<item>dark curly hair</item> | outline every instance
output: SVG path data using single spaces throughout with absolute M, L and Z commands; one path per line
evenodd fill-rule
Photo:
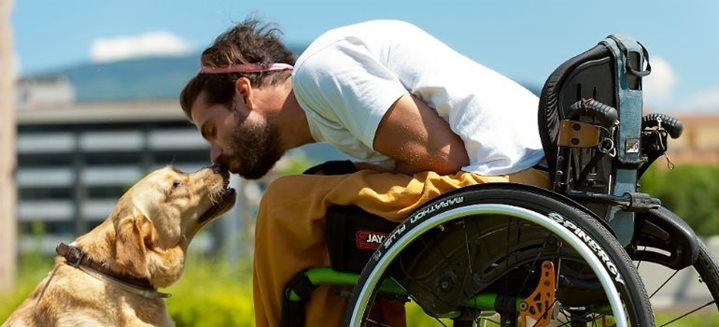
M 273 24 L 266 24 L 254 19 L 247 19 L 218 36 L 210 47 L 203 51 L 201 58 L 201 66 L 223 67 L 235 64 L 261 64 L 284 63 L 295 65 L 295 56 L 280 40 L 278 36 L 282 32 Z M 201 92 L 206 91 L 207 100 L 210 105 L 223 104 L 229 108 L 234 95 L 234 82 L 241 77 L 249 78 L 253 86 L 259 87 L 277 84 L 284 81 L 292 75 L 290 70 L 267 72 L 250 73 L 198 74 L 189 81 L 180 94 L 180 104 L 187 118 L 191 120 L 191 106 Z

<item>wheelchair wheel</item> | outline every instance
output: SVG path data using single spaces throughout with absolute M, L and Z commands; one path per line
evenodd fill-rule
M 669 268 L 659 264 L 637 261 L 635 263 L 650 295 L 650 299 L 657 314 L 657 324 L 662 325 L 682 324 L 688 322 L 692 325 L 710 318 L 709 324 L 719 321 L 718 315 L 719 307 L 719 265 L 702 241 L 698 240 L 698 258 L 693 265 L 679 270 Z
M 546 326 L 553 321 L 561 325 L 580 326 L 614 325 L 621 326 L 655 326 L 652 309 L 640 278 L 628 255 L 603 224 L 557 195 L 547 191 L 515 184 L 485 184 L 448 193 L 416 211 L 392 232 L 366 265 L 354 290 L 346 317 L 346 323 L 351 326 L 382 326 L 369 315 L 376 299 L 385 297 L 378 286 L 390 279 L 402 287 L 408 299 L 420 306 L 426 314 L 444 325 L 440 318 L 454 319 L 454 325 L 471 326 L 494 312 L 501 326 L 533 325 Z

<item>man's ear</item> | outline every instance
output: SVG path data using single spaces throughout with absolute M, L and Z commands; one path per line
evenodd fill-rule
M 239 77 L 235 82 L 235 93 L 236 97 L 241 97 L 244 103 L 248 110 L 252 110 L 252 103 L 251 99 L 252 87 L 251 81 L 245 77 Z
M 142 215 L 124 217 L 115 223 L 116 239 L 115 243 L 116 261 L 117 264 L 125 269 L 127 273 L 137 277 L 149 277 L 147 258 L 147 249 L 153 247 L 156 239 L 153 223 L 148 218 Z

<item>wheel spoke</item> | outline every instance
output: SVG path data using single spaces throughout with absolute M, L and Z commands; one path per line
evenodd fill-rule
M 672 279 L 676 276 L 679 271 L 680 270 L 675 270 L 673 274 L 664 281 L 649 297 L 650 299 L 657 293 Z
M 666 326 L 675 322 L 689 315 L 715 303 L 715 301 L 713 300 L 709 302 L 686 313 L 660 326 L 661 327 Z

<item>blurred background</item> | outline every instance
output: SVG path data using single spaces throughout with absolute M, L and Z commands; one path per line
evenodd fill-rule
M 365 0 L 360 2 L 267 0 L 151 1 L 76 1 L 0 0 L 0 300 L 0 322 L 49 270 L 54 249 L 60 241 L 69 242 L 104 220 L 123 191 L 150 170 L 169 164 L 191 172 L 209 163 L 209 148 L 181 112 L 177 99 L 180 90 L 198 69 L 198 55 L 220 33 L 249 16 L 278 24 L 287 45 L 298 54 L 317 36 L 330 28 L 371 19 L 403 19 L 418 25 L 466 55 L 514 79 L 538 93 L 548 75 L 561 63 L 593 46 L 611 33 L 629 34 L 647 46 L 653 71 L 644 84 L 645 112 L 664 112 L 680 118 L 686 123 L 683 137 L 671 143 L 669 157 L 677 168 L 670 171 L 662 159 L 643 181 L 644 190 L 656 195 L 688 221 L 718 255 L 719 241 L 711 237 L 719 232 L 719 59 L 719 1 L 662 2 L 609 0 L 599 2 L 555 1 L 452 1 L 438 2 Z M 311 164 L 345 157 L 325 145 L 312 145 L 294 151 L 264 180 L 250 182 L 233 177 L 232 183 L 238 191 L 238 205 L 222 219 L 213 223 L 192 244 L 194 263 L 174 291 L 189 295 L 173 297 L 168 304 L 178 325 L 193 325 L 201 318 L 206 326 L 216 319 L 219 325 L 251 325 L 250 272 L 254 210 L 266 184 L 279 175 L 300 172 Z M 193 298 L 228 312 L 213 319 L 182 298 Z M 679 281 L 666 306 L 696 296 Z M 204 290 L 190 287 L 187 278 L 204 279 Z M 221 270 L 228 280 L 216 277 Z M 227 280 L 240 281 L 229 286 Z

